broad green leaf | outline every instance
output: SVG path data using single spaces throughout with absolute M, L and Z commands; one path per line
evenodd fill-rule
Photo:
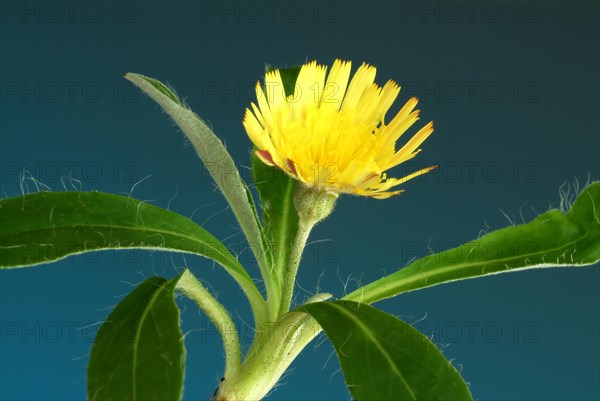
M 309 313 L 321 326 L 336 349 L 348 388 L 356 400 L 472 400 L 468 387 L 458 373 L 429 339 L 411 326 L 396 317 L 376 309 L 368 305 L 347 301 L 319 302 L 302 306 L 299 310 Z
M 269 294 L 277 291 L 273 286 L 268 274 L 268 269 L 260 226 L 252 205 L 249 201 L 249 194 L 236 166 L 221 140 L 212 131 L 203 120 L 185 106 L 176 94 L 165 85 L 155 79 L 132 73 L 128 73 L 124 77 L 137 86 L 151 98 L 159 104 L 181 129 L 193 145 L 197 153 L 227 200 L 241 227 L 258 262 Z
M 88 368 L 88 400 L 93 401 L 176 401 L 182 398 L 185 356 L 185 350 L 180 325 L 179 311 L 174 299 L 174 290 L 179 277 L 168 281 L 159 277 L 153 277 L 146 280 L 125 298 L 113 311 L 99 330 L 93 345 Z
M 164 249 L 200 254 L 222 263 L 239 275 L 245 274 L 235 257 L 213 236 L 204 229 L 185 217 L 130 197 L 98 192 L 40 192 L 19 197 L 0 200 L 0 239 L 2 254 L 0 261 L 1 267 L 19 267 L 52 262 L 73 254 L 106 249 L 133 248 Z
M 202 227 L 183 216 L 130 197 L 98 192 L 40 192 L 19 197 L 0 200 L 0 268 L 20 267 L 52 262 L 74 254 L 110 249 L 139 248 L 183 252 L 205 256 L 220 263 L 240 285 L 257 311 L 265 308 L 264 301 L 251 277 L 224 245 Z
M 425 257 L 394 273 L 365 286 L 347 295 L 343 299 L 371 303 L 405 292 L 453 281 L 493 274 L 536 268 L 591 265 L 600 261 L 600 182 L 594 182 L 583 190 L 567 213 L 556 210 L 550 210 L 529 223 L 501 229 L 459 247 Z

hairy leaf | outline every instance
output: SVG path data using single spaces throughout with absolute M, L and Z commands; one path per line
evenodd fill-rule
M 343 299 L 372 303 L 401 293 L 457 280 L 493 274 L 510 272 L 536 268 L 591 265 L 600 261 L 600 182 L 594 182 L 583 190 L 567 213 L 556 210 L 550 210 L 529 223 L 501 229 L 459 247 L 425 257 L 394 273 L 365 286 L 347 295 Z
M 179 312 L 174 299 L 174 290 L 179 277 L 168 281 L 159 277 L 153 277 L 148 279 L 127 296 L 113 311 L 98 331 L 92 350 L 88 370 L 88 400 L 93 401 L 151 401 L 178 400 L 182 398 L 185 352 L 180 325 Z
M 286 266 L 290 257 L 291 245 L 298 229 L 298 213 L 294 204 L 294 197 L 297 181 L 286 174 L 279 168 L 266 165 L 253 152 L 251 161 L 252 171 L 252 176 L 260 198 L 266 246 L 269 261 L 279 283 L 283 282 Z M 294 88 L 297 77 L 300 71 L 300 66 L 288 69 L 279 69 L 286 95 L 294 95 Z
M 74 254 L 110 249 L 134 248 L 155 249 L 191 253 L 205 256 L 218 262 L 233 276 L 250 299 L 254 308 L 265 309 L 264 300 L 250 276 L 225 246 L 205 229 L 183 216 L 130 197 L 98 192 L 41 192 L 19 197 L 0 200 L 0 268 L 20 267 L 52 262 Z
M 260 226 L 252 204 L 249 200 L 249 194 L 236 166 L 221 140 L 214 133 L 203 120 L 185 106 L 176 94 L 165 85 L 154 79 L 139 74 L 129 73 L 124 77 L 137 86 L 161 106 L 181 129 L 193 145 L 196 151 L 228 202 L 240 225 L 265 276 L 267 265 Z M 265 277 L 266 283 L 269 288 L 268 277 Z
M 467 386 L 458 373 L 429 339 L 411 326 L 396 317 L 376 309 L 368 305 L 347 301 L 310 303 L 298 309 L 309 313 L 321 326 L 335 347 L 344 375 L 349 390 L 355 399 L 363 401 L 370 400 L 472 400 Z
M 293 237 L 296 233 L 298 228 L 298 213 L 294 204 L 294 195 L 297 182 L 279 169 L 265 165 L 257 156 L 252 155 L 252 172 L 254 181 L 259 194 L 266 240 L 272 265 L 280 280 L 289 259 Z

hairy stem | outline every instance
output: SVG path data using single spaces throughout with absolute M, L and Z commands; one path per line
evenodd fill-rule
M 309 235 L 314 225 L 326 218 L 331 213 L 335 206 L 338 195 L 334 193 L 329 193 L 316 188 L 309 187 L 304 185 L 299 185 L 294 194 L 294 204 L 298 214 L 298 227 L 292 242 L 288 263 L 283 274 L 283 284 L 280 307 L 278 317 L 282 316 L 290 310 L 297 273 L 301 257 Z
M 307 221 L 300 218 L 297 231 L 292 244 L 288 262 L 283 275 L 283 284 L 280 308 L 279 309 L 279 316 L 282 316 L 290 310 L 298 269 L 303 251 L 311 231 L 314 226 L 315 222 Z
M 239 370 L 241 359 L 241 354 L 240 343 L 237 330 L 229 314 L 225 308 L 201 283 L 190 271 L 186 269 L 175 287 L 195 302 L 204 312 L 214 324 L 220 332 L 222 338 L 225 354 L 225 378 L 235 377 Z
M 261 400 L 273 389 L 281 377 L 305 346 L 320 333 L 321 329 L 315 320 L 304 312 L 293 311 L 281 317 L 278 321 L 267 327 L 256 336 L 254 344 L 240 367 L 237 376 L 224 380 L 219 388 L 214 401 L 238 401 Z M 317 294 L 305 303 L 322 301 L 330 298 L 332 294 Z

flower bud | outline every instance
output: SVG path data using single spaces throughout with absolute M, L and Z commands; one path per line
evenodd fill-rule
M 313 225 L 325 219 L 333 210 L 338 197 L 338 194 L 321 190 L 301 184 L 297 186 L 294 198 L 295 205 L 299 215 L 300 220 L 310 225 Z

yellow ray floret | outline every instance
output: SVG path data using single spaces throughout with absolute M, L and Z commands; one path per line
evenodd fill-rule
M 279 69 L 266 73 L 264 87 L 257 83 L 256 88 L 257 104 L 253 103 L 246 111 L 243 123 L 250 138 L 257 148 L 257 154 L 264 163 L 279 168 L 308 186 L 335 193 L 345 193 L 382 199 L 398 194 L 403 190 L 389 190 L 436 167 L 434 166 L 423 169 L 402 178 L 388 178 L 384 172 L 412 158 L 420 151 L 419 147 L 433 132 L 433 122 L 426 124 L 401 149 L 396 149 L 396 141 L 418 120 L 417 99 L 412 97 L 386 125 L 385 115 L 399 94 L 401 88 L 391 79 L 382 88 L 374 83 L 376 68 L 363 62 L 350 81 L 351 62 L 336 60 L 327 75 L 327 66 L 318 65 L 315 61 L 302 65 L 292 95 L 286 96 Z

